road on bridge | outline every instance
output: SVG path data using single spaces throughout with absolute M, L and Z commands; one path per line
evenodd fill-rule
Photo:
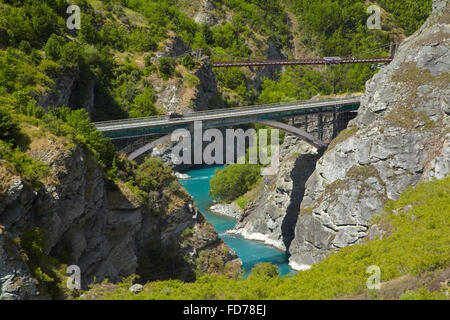
M 211 63 L 212 67 L 218 68 L 225 67 L 257 67 L 270 66 L 309 65 L 325 65 L 348 64 L 363 64 L 367 63 L 380 64 L 386 64 L 391 62 L 393 58 L 391 57 L 349 57 L 345 58 L 335 57 L 326 57 L 322 58 L 298 59 L 258 60 L 254 59 L 250 60 L 222 61 L 212 61 Z
M 112 139 L 127 138 L 155 134 L 160 134 L 169 133 L 177 128 L 188 128 L 192 126 L 195 121 L 202 121 L 205 127 L 219 127 L 256 122 L 260 120 L 269 120 L 298 115 L 306 115 L 311 114 L 356 111 L 360 103 L 360 97 L 351 97 L 321 100 L 312 100 L 282 104 L 260 105 L 246 107 L 232 108 L 184 114 L 182 118 L 173 119 L 169 119 L 168 116 L 118 120 L 94 123 L 97 129 Z M 351 110 L 346 110 L 345 107 L 351 107 Z

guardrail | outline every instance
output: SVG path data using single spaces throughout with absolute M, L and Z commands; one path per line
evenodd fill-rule
M 266 66 L 289 65 L 324 65 L 347 64 L 377 63 L 390 63 L 393 59 L 393 57 L 348 57 L 342 58 L 338 57 L 334 57 L 334 59 L 329 59 L 325 58 L 297 59 L 282 59 L 260 60 L 255 59 L 249 60 L 214 61 L 211 62 L 212 67 L 232 67 L 255 66 Z
M 234 111 L 247 111 L 258 110 L 266 108 L 269 109 L 274 107 L 301 106 L 320 103 L 326 104 L 335 102 L 341 104 L 345 101 L 349 101 L 348 104 L 352 103 L 359 102 L 360 98 L 359 96 L 350 96 L 352 97 L 340 98 L 331 98 L 320 100 L 308 100 L 274 104 L 270 104 L 256 105 L 244 107 L 237 107 L 222 109 L 199 111 L 194 113 L 190 113 L 184 114 L 180 120 L 184 120 L 195 117 L 209 115 L 228 113 L 232 113 Z M 97 127 L 102 127 L 103 125 L 114 124 L 131 124 L 149 121 L 165 120 L 169 120 L 168 116 L 153 116 L 151 117 L 147 117 L 128 119 L 124 119 L 96 122 L 93 124 Z M 176 122 L 176 119 L 171 121 Z

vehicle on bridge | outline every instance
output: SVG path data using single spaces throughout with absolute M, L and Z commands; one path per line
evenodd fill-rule
M 341 63 L 342 59 L 341 57 L 326 57 L 322 58 L 324 59 L 326 63 L 331 64 L 337 64 Z
M 170 121 L 171 120 L 183 118 L 183 114 L 175 112 L 170 112 L 168 117 Z

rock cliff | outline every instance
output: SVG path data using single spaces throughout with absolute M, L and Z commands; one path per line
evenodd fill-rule
M 291 266 L 297 269 L 307 268 L 337 249 L 360 242 L 367 236 L 371 218 L 379 213 L 386 201 L 396 199 L 408 187 L 433 178 L 441 179 L 449 174 L 450 166 L 450 125 L 449 121 L 450 73 L 450 12 L 444 1 L 434 1 L 434 11 L 422 28 L 402 43 L 393 61 L 368 82 L 357 117 L 349 123 L 349 127 L 337 137 L 317 163 L 315 171 L 306 183 L 304 195 L 301 199 L 300 213 L 295 228 L 295 237 L 289 249 Z
M 287 250 L 294 235 L 294 228 L 298 215 L 300 196 L 303 194 L 306 180 L 311 174 L 314 169 L 318 157 L 317 150 L 306 143 L 292 136 L 287 136 L 280 150 L 280 157 L 281 161 L 278 175 L 264 177 L 261 188 L 255 201 L 248 203 L 244 211 L 234 229 L 228 232 L 241 235 L 248 239 L 264 241 L 265 243 L 276 247 L 282 250 Z
M 39 293 L 39 286 L 23 254 L 22 239 L 33 227 L 42 230 L 44 237 L 43 255 L 56 257 L 60 263 L 79 266 L 81 270 L 81 283 L 84 289 L 90 283 L 107 278 L 111 281 L 118 281 L 123 277 L 138 273 L 145 279 L 179 278 L 185 280 L 193 280 L 195 272 L 226 272 L 239 270 L 240 263 L 236 255 L 219 239 L 216 231 L 193 206 L 191 198 L 183 188 L 173 193 L 166 190 L 152 194 L 148 203 L 144 203 L 122 182 L 113 183 L 106 180 L 104 172 L 94 159 L 81 148 L 67 142 L 66 138 L 57 137 L 47 133 L 43 135 L 36 133 L 27 152 L 31 157 L 44 163 L 49 167 L 50 174 L 43 180 L 39 188 L 32 186 L 21 178 L 17 172 L 4 161 L 0 161 L 0 299 L 20 299 L 49 298 Z M 37 127 L 26 129 L 38 132 Z

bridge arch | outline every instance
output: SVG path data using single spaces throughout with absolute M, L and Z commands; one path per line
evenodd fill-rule
M 258 120 L 253 122 L 272 127 L 278 129 L 282 130 L 299 138 L 317 149 L 325 148 L 329 145 L 316 138 L 312 135 L 301 129 L 288 124 L 273 120 Z M 171 140 L 171 133 L 150 142 L 129 153 L 128 156 L 129 159 L 134 160 L 159 145 L 167 142 Z

